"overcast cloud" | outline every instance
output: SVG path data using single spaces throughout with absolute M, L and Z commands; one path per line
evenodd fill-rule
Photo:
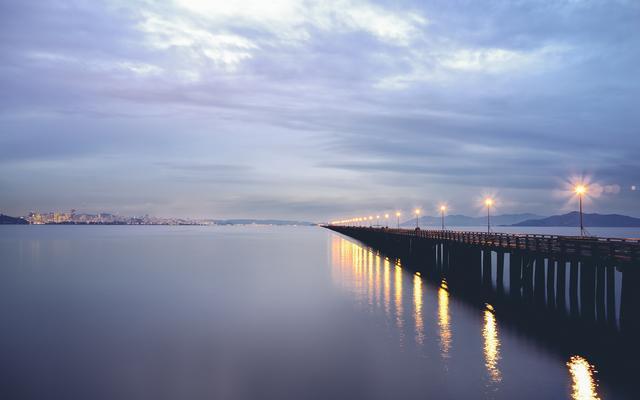
M 562 191 L 571 177 L 587 177 L 597 189 L 587 211 L 624 213 L 639 216 L 640 184 L 640 1 L 380 1 L 229 1 L 181 0 L 162 2 L 138 0 L 0 1 L 0 212 L 16 215 L 58 209 L 192 217 L 261 217 L 318 220 L 421 205 L 429 213 L 443 200 L 457 213 L 478 214 L 478 201 L 484 193 L 498 196 L 498 212 L 532 212 L 551 215 L 574 207 Z

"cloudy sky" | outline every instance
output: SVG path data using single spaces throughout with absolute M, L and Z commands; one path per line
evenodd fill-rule
M 191 217 L 265 217 L 320 220 L 419 206 L 429 214 L 444 200 L 454 213 L 479 214 L 482 195 L 497 197 L 497 212 L 533 212 L 549 215 L 576 208 L 565 187 L 573 179 L 588 178 L 592 190 L 588 211 L 640 214 L 640 130 L 640 2 L 634 0 L 464 1 L 255 0 L 251 1 L 38 0 L 0 1 L 0 212 L 16 215 L 60 209 Z

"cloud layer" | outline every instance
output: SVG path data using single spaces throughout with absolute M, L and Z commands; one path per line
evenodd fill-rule
M 61 1 L 6 2 L 0 5 L 0 102 L 0 211 L 13 214 L 61 208 L 184 216 L 301 218 L 318 220 L 401 207 L 421 206 L 428 209 L 445 200 L 458 212 L 475 213 L 477 200 L 483 193 L 497 194 L 503 211 L 529 211 L 547 215 L 569 208 L 568 199 L 554 196 L 570 176 L 588 176 L 600 189 L 590 205 L 595 211 L 638 214 L 638 192 L 630 188 L 639 184 L 640 117 L 636 104 L 640 94 L 640 4 L 630 1 L 496 1 L 370 2 L 351 0 L 322 1 L 225 1 L 181 0 L 159 4 L 148 1 Z

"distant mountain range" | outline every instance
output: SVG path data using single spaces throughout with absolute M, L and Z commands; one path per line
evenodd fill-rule
M 508 214 L 491 216 L 491 225 L 511 225 L 523 221 L 544 218 L 543 216 L 529 213 L 524 213 L 520 214 Z M 452 226 L 456 227 L 461 226 L 482 226 L 487 224 L 487 217 L 471 217 L 463 215 L 445 215 L 445 226 Z M 420 226 L 435 226 L 439 227 L 441 224 L 441 217 L 429 216 L 424 216 L 419 219 Z M 414 219 L 406 221 L 401 224 L 403 226 L 415 226 L 415 217 Z
M 605 214 L 607 215 L 592 213 L 594 214 L 583 214 L 583 219 L 585 227 L 640 227 L 640 218 L 636 218 L 628 216 L 616 214 Z M 526 226 L 549 227 L 555 226 L 568 227 L 575 227 L 579 226 L 579 212 L 574 211 L 563 215 L 557 215 L 539 219 L 529 219 L 511 224 L 511 226 Z
M 13 217 L 1 214 L 0 215 L 0 224 L 28 224 L 28 223 L 25 219 L 21 218 Z

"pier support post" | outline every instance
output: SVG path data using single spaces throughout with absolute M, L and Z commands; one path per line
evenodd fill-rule
M 581 315 L 584 318 L 591 321 L 595 320 L 595 266 L 589 262 L 580 262 L 580 293 Z
M 596 291 L 595 295 L 596 311 L 596 318 L 599 323 L 606 323 L 605 306 L 605 270 L 606 266 L 602 265 L 596 265 Z
M 570 314 L 575 317 L 579 316 L 578 293 L 578 275 L 579 273 L 577 261 L 571 259 L 570 263 L 569 274 L 569 285 L 570 307 Z
M 533 274 L 534 270 L 533 265 L 534 263 L 532 257 L 528 254 L 524 255 L 522 271 L 523 275 L 522 279 L 523 291 L 523 297 L 526 302 L 531 301 L 533 297 Z
M 505 253 L 502 251 L 497 251 L 496 254 L 497 259 L 496 266 L 496 282 L 497 290 L 499 295 L 504 295 L 504 263 Z
M 606 280 L 607 288 L 606 286 L 607 308 L 607 318 L 609 326 L 616 327 L 616 309 L 615 302 L 616 304 L 615 281 L 615 267 L 611 265 L 606 268 Z
M 492 286 L 492 252 L 489 248 L 482 249 L 482 275 L 483 287 L 490 289 Z
M 546 287 L 547 307 L 552 309 L 555 308 L 556 288 L 556 261 L 550 257 L 547 262 L 546 275 Z
M 521 297 L 522 277 L 522 258 L 521 254 L 517 251 L 510 252 L 509 273 L 509 294 L 513 299 L 517 299 Z
M 444 268 L 445 271 L 449 269 L 450 262 L 450 258 L 451 246 L 448 244 L 444 244 L 443 242 L 443 248 Z
M 560 312 L 564 313 L 566 306 L 566 259 L 562 256 L 558 261 L 556 269 L 557 271 L 557 279 L 556 302 L 556 307 Z
M 535 301 L 537 305 L 543 305 L 545 301 L 545 259 L 541 256 L 537 256 L 535 262 L 535 276 L 534 291 Z
M 636 266 L 636 268 L 630 267 L 625 268 L 622 272 L 621 305 L 620 312 L 620 323 L 622 332 L 629 338 L 637 339 L 638 334 L 640 334 L 640 289 L 640 272 Z
M 468 248 L 469 257 L 473 271 L 471 275 L 471 285 L 472 290 L 478 290 L 482 283 L 482 250 L 477 250 L 473 248 Z

